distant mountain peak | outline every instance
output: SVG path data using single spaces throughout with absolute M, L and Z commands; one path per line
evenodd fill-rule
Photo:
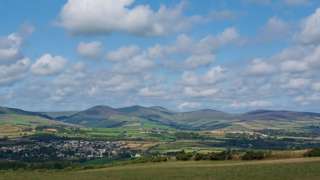
M 98 105 L 94 106 L 88 109 L 115 109 L 111 107 L 112 106 L 101 105 Z
M 169 110 L 163 107 L 159 106 L 152 106 L 149 108 L 156 110 L 164 111 L 168 111 L 169 113 Z

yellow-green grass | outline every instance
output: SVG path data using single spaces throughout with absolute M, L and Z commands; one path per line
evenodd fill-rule
M 0 172 L 0 180 L 53 180 L 57 179 L 62 180 L 93 180 L 97 179 L 101 180 L 116 179 L 114 180 L 121 179 L 146 180 L 150 179 L 155 180 L 168 180 L 172 179 L 195 180 L 201 179 L 224 180 L 306 180 L 320 180 L 320 158 L 311 158 L 305 159 L 301 158 L 299 159 L 273 160 L 245 162 L 241 161 L 227 162 L 219 162 L 203 161 L 197 162 L 193 161 L 183 162 L 172 162 L 128 165 L 112 167 L 102 169 L 86 170 L 76 171 L 78 170 L 52 171 L 4 171 Z
M 18 137 L 22 135 L 29 135 L 33 133 L 32 131 L 25 131 L 25 127 L 24 126 L 20 126 L 8 124 L 4 124 L 6 125 L 1 125 L 0 128 L 0 138 L 3 137 L 7 137 L 11 138 Z
M 205 144 L 200 141 L 184 140 L 182 140 L 180 141 L 161 143 L 157 146 L 153 148 L 153 151 L 168 152 L 186 150 L 184 151 L 191 152 L 196 151 L 202 153 L 208 152 L 212 152 L 221 151 L 225 149 L 226 148 L 212 147 L 211 146 Z
M 58 124 L 57 122 L 50 120 L 37 116 L 21 115 L 12 114 L 8 115 L 1 115 L 0 118 L 0 125 L 9 124 L 13 125 L 30 126 L 35 127 L 33 126 L 44 125 L 49 125 Z
M 25 115 L 11 114 L 7 114 L 5 115 L 0 115 L 0 138 L 6 136 L 10 138 L 18 137 L 24 135 L 30 135 L 35 133 L 34 128 L 38 126 L 49 125 L 55 125 L 60 123 L 55 121 L 54 121 L 37 116 Z

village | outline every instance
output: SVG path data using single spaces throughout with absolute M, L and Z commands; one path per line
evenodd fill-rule
M 52 141 L 34 141 L 31 143 L 22 143 L 5 145 L 1 144 L 0 147 L 0 159 L 5 160 L 11 160 L 34 161 L 53 161 L 57 160 L 78 161 L 83 161 L 101 158 L 107 158 L 111 159 L 132 157 L 137 155 L 136 151 L 131 149 L 127 147 L 126 143 L 119 141 L 98 141 L 76 140 L 54 140 Z

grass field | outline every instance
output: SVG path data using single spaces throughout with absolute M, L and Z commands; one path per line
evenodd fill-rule
M 301 158 L 299 159 L 274 160 L 243 162 L 244 161 L 227 162 L 212 162 L 208 161 L 194 162 L 172 162 L 149 164 L 140 164 L 119 166 L 100 169 L 73 171 L 6 171 L 0 172 L 0 180 L 53 180 L 57 179 L 62 180 L 93 180 L 97 179 L 101 180 L 110 179 L 134 179 L 138 180 L 149 179 L 185 179 L 183 180 L 194 179 L 231 180 L 303 180 L 320 180 L 320 158 L 311 158 L 305 159 Z

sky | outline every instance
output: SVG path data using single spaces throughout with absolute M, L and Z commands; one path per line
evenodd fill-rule
M 58 0 L 51 1 L 36 0 L 0 0 L 0 105 L 35 111 L 56 111 L 81 110 L 97 105 L 108 105 L 114 107 L 121 107 L 134 105 L 151 106 L 162 106 L 172 110 L 185 111 L 207 108 L 232 112 L 243 112 L 259 109 L 287 110 L 320 112 L 320 1 L 314 0 L 181 0 Z

